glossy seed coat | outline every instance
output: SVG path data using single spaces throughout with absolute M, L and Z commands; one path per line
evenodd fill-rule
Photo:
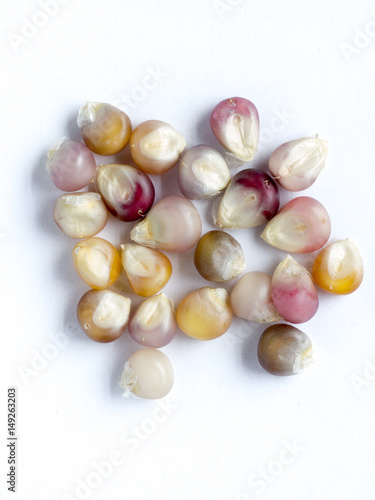
M 289 254 L 275 269 L 272 279 L 272 299 L 275 306 L 281 315 L 286 321 L 297 324 L 305 322 L 312 318 L 317 312 L 319 304 L 318 294 L 311 276 L 305 267 L 296 262 Z
M 172 274 L 172 264 L 167 256 L 157 250 L 139 245 L 130 244 L 121 245 L 122 252 L 121 256 L 122 264 L 127 276 L 132 289 L 138 295 L 145 297 L 149 297 L 160 291 L 166 284 L 169 280 Z
M 124 112 L 112 105 L 107 103 L 88 102 L 80 108 L 77 121 L 78 126 L 80 127 L 83 139 L 88 148 L 95 153 L 106 156 L 116 154 L 122 150 L 129 141 L 131 135 L 132 129 L 130 118 Z
M 278 214 L 269 221 L 261 235 L 264 241 L 277 248 L 292 253 L 306 253 L 316 251 L 323 247 L 328 240 L 331 232 L 331 224 L 329 215 L 323 205 L 318 201 L 313 198 L 303 196 L 295 198 L 287 203 L 278 213 Z
M 183 252 L 193 247 L 198 241 L 201 235 L 202 225 L 201 219 L 198 211 L 195 207 L 192 202 L 181 196 L 171 196 L 164 198 L 153 206 L 144 219 L 137 223 L 132 230 L 130 236 L 134 242 L 142 245 L 161 250 L 176 252 Z
M 126 363 L 118 386 L 125 390 L 123 396 L 128 397 L 133 394 L 141 398 L 152 399 L 157 399 L 162 398 L 168 394 L 173 387 L 174 379 L 174 373 L 173 368 L 169 359 L 164 353 L 156 349 L 150 348 L 144 348 L 133 353 Z
M 272 154 L 269 160 L 269 169 L 271 173 L 284 189 L 291 191 L 300 191 L 309 188 L 316 180 L 324 166 L 328 151 L 328 142 L 317 137 L 306 137 L 287 142 L 278 147 Z
M 95 235 L 101 231 L 107 223 L 108 213 L 106 206 L 102 200 L 100 194 L 89 192 L 84 192 L 80 193 L 69 193 L 59 196 L 54 205 L 53 214 L 54 220 L 59 228 L 68 236 L 72 238 L 87 238 Z
M 261 170 L 251 169 L 246 169 L 237 173 L 232 179 L 225 191 L 220 201 L 217 212 L 214 216 L 214 221 L 215 225 L 221 228 L 232 228 L 230 229 L 256 227 L 269 221 L 278 211 L 280 202 L 279 193 L 277 186 L 270 176 Z
M 130 336 L 137 342 L 143 346 L 157 348 L 163 347 L 172 341 L 176 333 L 177 327 L 174 310 L 171 302 L 164 293 L 160 293 L 143 301 L 134 312 L 131 317 L 129 322 L 128 329 Z
M 155 195 L 155 190 L 152 182 L 148 176 L 134 167 L 128 165 L 116 164 L 104 164 L 98 166 L 95 179 L 95 184 L 98 191 L 101 195 L 110 213 L 117 218 L 123 221 L 128 222 L 136 221 L 148 213 L 153 203 Z
M 250 161 L 254 156 L 258 147 L 259 137 L 259 116 L 258 111 L 254 104 L 247 99 L 239 97 L 234 97 L 221 101 L 213 110 L 210 117 L 210 126 L 216 138 L 224 148 L 228 150 L 233 156 L 245 162 Z
M 252 271 L 241 276 L 233 288 L 230 294 L 230 301 L 233 312 L 238 317 L 251 321 L 259 323 L 272 323 L 283 319 L 277 310 L 272 300 L 271 287 L 272 277 L 265 273 L 258 271 Z
M 111 342 L 117 339 L 124 331 L 128 323 L 130 311 L 131 299 L 109 290 L 88 290 L 81 298 L 77 307 L 77 317 L 82 329 L 87 336 L 93 340 L 103 343 Z
M 163 174 L 169 170 L 176 164 L 181 153 L 184 149 L 186 145 L 184 137 L 168 124 L 162 121 L 156 120 L 150 120 L 140 124 L 133 132 L 130 139 L 130 149 L 133 160 L 140 170 L 148 174 L 157 175 Z
M 199 145 L 191 148 L 183 154 L 180 160 L 178 171 L 178 181 L 180 189 L 183 195 L 190 199 L 206 199 L 215 196 L 228 186 L 230 179 L 230 174 L 229 169 L 222 155 L 212 147 L 204 145 Z
M 64 136 L 50 148 L 47 154 L 48 158 L 46 167 L 51 179 L 58 189 L 65 191 L 77 191 L 87 186 L 93 179 L 95 175 L 96 167 L 95 159 L 91 151 L 83 143 L 71 140 Z
M 177 309 L 176 314 L 177 324 L 182 331 L 189 336 L 199 340 L 212 340 L 224 334 L 228 329 L 232 321 L 233 313 L 230 304 L 229 297 L 225 289 L 221 288 L 203 287 L 188 294 L 180 303 Z
M 79 275 L 87 285 L 95 289 L 102 289 L 106 288 L 115 282 L 119 277 L 121 270 L 121 260 L 118 252 L 113 245 L 106 240 L 98 237 L 92 237 L 78 242 L 73 249 L 73 263 L 76 270 Z
M 312 274 L 315 281 L 319 287 L 328 292 L 335 294 L 349 294 L 355 292 L 362 282 L 364 274 L 363 262 L 359 252 L 354 243 L 348 239 L 334 242 L 328 245 L 318 254 L 313 265 Z

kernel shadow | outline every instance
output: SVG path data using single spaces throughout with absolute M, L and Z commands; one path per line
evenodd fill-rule
M 137 168 L 132 158 L 130 150 L 130 143 L 128 143 L 120 152 L 114 155 L 113 156 L 113 163 L 123 164 L 133 166 Z M 102 159 L 107 157 L 103 156 L 97 155 L 97 158 Z
M 268 159 L 266 159 L 262 158 L 257 161 L 257 156 L 256 154 L 253 160 L 252 160 L 250 164 L 246 164 L 246 168 L 253 168 L 257 170 L 260 170 L 268 174 L 269 174 L 269 170 Z
M 37 158 L 35 162 L 34 167 L 31 174 L 31 182 L 33 187 L 43 192 L 43 193 L 47 193 L 51 186 L 52 182 L 49 177 L 46 167 L 46 163 L 47 157 L 45 152 L 42 152 Z
M 201 342 L 195 338 L 192 337 L 186 334 L 179 328 L 177 328 L 176 334 L 172 342 L 173 342 L 181 344 L 181 348 L 184 349 L 184 345 L 193 345 L 194 343 Z
M 72 250 L 74 246 L 74 240 L 72 244 L 64 245 L 59 256 L 56 256 L 54 272 L 55 278 L 61 282 L 68 284 L 76 289 L 77 285 L 77 274 L 74 268 L 72 257 Z M 87 285 L 85 288 L 87 289 Z
M 53 217 L 53 207 L 56 200 L 56 196 L 51 196 L 40 206 L 38 202 L 36 208 L 37 212 L 36 219 L 38 225 L 42 231 L 54 237 L 55 235 L 58 236 L 59 229 L 55 223 Z
M 73 114 L 72 112 L 67 119 L 65 131 L 66 136 L 70 139 L 76 141 L 82 142 L 82 136 L 80 130 L 80 129 L 77 124 L 77 121 L 78 111 Z
M 199 136 L 199 144 L 204 144 L 212 147 L 219 151 L 224 157 L 225 153 L 225 150 L 216 139 L 212 132 L 210 125 L 210 117 L 212 112 L 212 108 L 208 108 L 201 116 L 197 121 L 196 132 L 198 138 Z
M 179 160 L 170 170 L 159 176 L 158 175 L 159 186 L 157 187 L 155 176 L 151 177 L 153 183 L 154 183 L 157 194 L 158 199 L 160 200 L 168 196 L 177 196 L 175 195 L 183 196 L 180 190 L 178 180 L 178 176 Z
M 260 337 L 264 328 L 260 324 L 259 327 L 253 329 L 253 330 L 249 337 L 245 339 L 242 345 L 241 353 L 241 357 L 242 363 L 245 368 L 250 371 L 254 371 L 260 373 L 264 373 L 264 371 L 260 365 L 258 360 L 257 353 L 257 348 Z
M 74 337 L 75 341 L 85 342 L 88 338 L 81 329 L 76 315 L 77 305 L 81 297 L 87 290 L 84 285 L 79 284 L 79 286 L 72 287 L 69 294 L 65 301 L 64 308 L 64 318 L 63 322 L 64 326 L 64 331 L 67 332 L 70 337 Z
M 208 199 L 209 200 L 205 200 L 207 204 L 205 208 L 204 215 L 205 213 L 205 220 L 209 222 L 210 228 L 209 226 L 208 230 L 219 230 L 220 228 L 215 225 L 214 220 L 214 213 L 216 218 L 217 215 L 219 206 L 224 191 L 222 192 L 216 196 Z

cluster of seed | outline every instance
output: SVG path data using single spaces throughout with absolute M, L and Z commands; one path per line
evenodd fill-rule
M 227 162 L 218 151 L 208 145 L 198 145 L 186 150 L 185 138 L 167 123 L 155 120 L 146 121 L 134 129 L 128 116 L 112 105 L 103 103 L 88 103 L 80 109 L 77 121 L 84 143 L 62 138 L 48 151 L 47 168 L 54 184 L 65 192 L 56 201 L 53 212 L 55 222 L 66 235 L 81 240 L 73 247 L 73 263 L 78 274 L 90 288 L 81 298 L 77 307 L 78 321 L 86 335 L 97 342 L 113 342 L 128 328 L 129 335 L 144 348 L 134 353 L 127 361 L 119 383 L 127 395 L 132 394 L 146 398 L 161 398 L 171 390 L 174 380 L 173 369 L 167 356 L 157 349 L 172 341 L 178 328 L 187 335 L 200 340 L 211 340 L 224 334 L 231 325 L 233 315 L 258 323 L 275 323 L 263 332 L 258 343 L 258 359 L 263 368 L 273 375 L 291 375 L 299 372 L 312 361 L 312 344 L 307 334 L 287 323 L 299 324 L 310 320 L 317 311 L 319 302 L 316 285 L 332 294 L 348 294 L 357 289 L 363 278 L 362 260 L 355 245 L 348 238 L 327 244 L 331 231 L 330 217 L 323 205 L 311 197 L 297 196 L 279 210 L 279 186 L 290 191 L 301 191 L 311 186 L 323 168 L 328 150 L 327 142 L 317 137 L 306 137 L 290 141 L 277 148 L 269 158 L 269 173 L 246 167 L 231 178 Z M 207 281 L 221 283 L 234 279 L 245 271 L 247 264 L 239 241 L 223 230 L 254 227 L 266 224 L 261 237 L 269 244 L 288 253 L 287 257 L 278 264 L 272 276 L 256 271 L 246 273 L 239 278 L 229 295 L 224 288 L 205 286 L 186 295 L 176 309 L 162 291 L 172 274 L 172 263 L 162 251 L 183 252 L 195 247 L 194 264 L 197 271 Z M 210 123 L 214 135 L 230 156 L 244 164 L 252 160 L 256 152 L 259 139 L 259 116 L 256 107 L 247 99 L 236 97 L 220 102 L 212 111 Z M 97 236 L 107 223 L 108 212 L 121 221 L 136 222 L 130 234 L 132 242 L 121 245 L 121 253 L 108 241 Z M 183 195 L 169 196 L 154 204 L 155 189 L 149 175 L 160 175 L 178 164 L 179 187 Z M 211 198 L 220 194 L 212 215 L 218 229 L 203 234 L 200 215 L 191 200 Z M 119 277 L 123 268 L 133 292 L 146 299 L 131 313 L 131 299 L 108 289 Z M 129 143 L 134 166 L 119 164 L 96 164 L 93 153 L 106 156 L 120 152 Z M 320 250 L 311 273 L 288 254 L 314 252 Z M 96 192 L 83 191 L 92 181 Z

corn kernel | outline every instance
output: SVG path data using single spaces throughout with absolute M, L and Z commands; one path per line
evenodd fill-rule
M 153 348 L 144 348 L 132 354 L 126 363 L 118 385 L 124 390 L 123 397 L 128 397 L 132 394 L 142 398 L 151 399 L 156 399 L 161 398 L 167 395 L 173 387 L 174 379 L 174 375 L 173 368 L 168 357 L 162 352 Z
M 103 343 L 111 342 L 117 339 L 124 331 L 128 323 L 130 311 L 130 299 L 109 290 L 88 290 L 81 298 L 77 307 L 77 317 L 82 329 L 87 336 L 93 340 Z
M 156 348 L 165 346 L 173 340 L 177 329 L 176 321 L 172 303 L 163 292 L 158 294 L 143 301 L 134 312 L 130 319 L 128 327 L 129 334 L 135 341 L 144 346 Z
M 312 275 L 318 286 L 328 292 L 335 294 L 349 294 L 355 291 L 360 285 L 363 279 L 364 272 L 362 259 L 356 246 L 349 239 L 336 241 L 326 246 L 318 255 L 313 265 Z
M 294 375 L 300 373 L 313 362 L 313 352 L 311 340 L 304 332 L 288 324 L 277 324 L 269 327 L 264 331 L 259 340 L 258 347 L 258 359 L 262 367 L 268 372 L 273 375 L 282 376 Z
M 108 287 L 118 279 L 121 271 L 121 260 L 118 251 L 107 241 L 101 238 L 96 237 L 92 237 L 81 241 L 76 244 L 73 250 L 73 262 L 76 270 L 79 275 L 88 286 L 97 289 L 103 289 Z
M 186 146 L 186 142 L 183 136 L 167 123 L 156 120 L 150 120 L 140 124 L 133 132 L 130 139 L 130 143 L 131 153 L 133 160 L 140 170 L 148 174 L 159 175 L 171 169 L 177 162 L 180 154 Z
M 81 130 L 82 136 L 85 143 L 88 148 L 95 153 L 102 155 L 112 155 L 121 151 L 129 141 L 132 130 L 131 122 L 128 116 L 123 112 L 117 108 L 107 103 L 97 103 L 89 102 L 80 108 L 77 123 Z
M 92 237 L 101 231 L 107 223 L 108 215 L 107 209 L 99 193 L 85 192 L 69 193 L 60 196 L 56 201 L 53 211 L 53 217 L 58 227 L 69 237 L 78 239 Z
M 190 293 L 182 300 L 177 309 L 176 314 L 177 324 L 182 331 L 189 336 L 201 340 L 212 340 L 224 334 L 230 326 L 232 320 L 233 314 L 230 304 L 229 297 L 225 289 L 221 288 L 204 287 Z
M 159 251 L 139 245 L 133 244 L 125 244 L 121 245 L 122 251 L 121 257 L 123 266 L 129 281 L 131 287 L 136 294 L 145 297 L 149 297 L 160 291 L 170 279 L 172 272 L 172 265 L 168 257 Z

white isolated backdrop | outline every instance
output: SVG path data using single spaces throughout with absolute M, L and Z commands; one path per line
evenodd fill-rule
M 1 135 L 2 139 L 0 247 L 1 255 L 1 387 L 1 498 L 12 498 L 7 490 L 6 387 L 18 387 L 17 498 L 45 500 L 149 500 L 226 500 L 369 499 L 375 497 L 374 463 L 375 459 L 375 330 L 373 323 L 375 271 L 373 267 L 374 243 L 375 9 L 372 1 L 339 0 L 306 2 L 266 0 L 257 3 L 247 0 L 140 0 L 42 0 L 2 2 L 1 86 L 2 90 Z M 95 344 L 80 331 L 75 318 L 76 303 L 87 288 L 76 275 L 70 259 L 75 242 L 61 233 L 52 220 L 52 207 L 59 193 L 45 173 L 46 150 L 61 136 L 81 138 L 75 122 L 79 106 L 88 100 L 114 103 L 129 114 L 134 126 L 149 118 L 167 121 L 186 137 L 189 147 L 201 143 L 219 147 L 209 128 L 209 113 L 220 100 L 237 95 L 253 100 L 260 112 L 261 142 L 257 156 L 249 166 L 266 169 L 269 155 L 281 142 L 317 133 L 331 144 L 326 167 L 312 188 L 302 194 L 315 197 L 325 205 L 332 219 L 332 239 L 351 238 L 360 249 L 365 265 L 365 282 L 352 296 L 334 297 L 319 291 L 320 307 L 315 317 L 300 327 L 312 338 L 317 362 L 300 376 L 280 378 L 264 373 L 256 359 L 256 344 L 264 327 L 236 319 L 224 337 L 201 343 L 179 333 L 171 344 L 162 349 L 171 358 L 175 371 L 175 386 L 168 397 L 159 401 L 124 399 L 117 384 L 126 359 L 140 347 L 126 335 L 109 345 Z M 268 246 L 259 238 L 262 228 L 230 232 L 244 247 L 248 270 L 272 271 L 286 254 Z M 171 255 L 175 272 L 164 292 L 177 303 L 187 292 L 207 284 L 193 268 L 191 251 L 184 255 Z M 101 235 L 117 245 L 128 240 L 130 225 L 112 219 Z M 158 198 L 178 191 L 175 169 L 154 180 Z M 212 229 L 211 202 L 198 202 L 206 230 Z M 311 269 L 314 255 L 296 255 L 296 260 Z M 282 204 L 297 194 L 282 192 Z M 127 152 L 115 159 L 128 162 Z M 134 306 L 140 301 L 131 294 Z M 234 283 L 224 284 L 229 292 Z

